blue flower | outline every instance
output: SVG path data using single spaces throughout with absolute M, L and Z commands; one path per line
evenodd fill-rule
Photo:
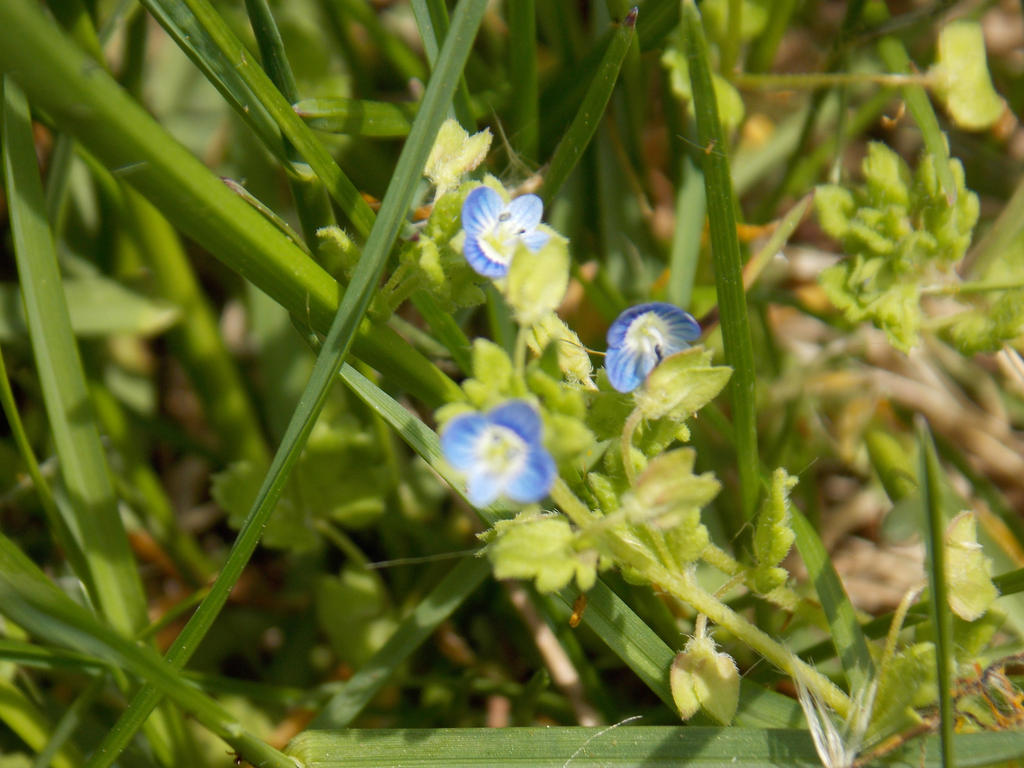
M 689 343 L 698 339 L 701 333 L 699 325 L 691 315 L 674 305 L 661 302 L 653 302 L 634 306 L 622 312 L 609 328 L 607 335 L 606 371 L 611 385 L 620 392 L 629 392 L 641 385 L 649 373 L 666 357 L 689 347 Z
M 481 186 L 472 190 L 466 197 L 462 207 L 461 215 L 465 238 L 463 253 L 468 263 L 478 273 L 489 278 L 500 278 L 506 275 L 518 243 L 521 242 L 532 251 L 536 251 L 545 245 L 549 238 L 548 234 L 537 230 L 543 213 L 543 203 L 538 196 L 530 194 L 519 196 L 506 204 L 499 193 L 487 186 Z
M 460 415 L 449 422 L 441 436 L 441 447 L 448 464 L 467 475 L 467 498 L 474 506 L 486 506 L 502 495 L 516 502 L 525 503 L 540 501 L 548 494 L 556 475 L 556 467 L 553 459 L 541 442 L 542 423 L 539 415 L 530 404 L 523 400 L 510 400 L 484 414 L 474 413 Z

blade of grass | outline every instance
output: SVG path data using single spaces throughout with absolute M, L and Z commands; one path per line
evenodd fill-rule
M 857 619 L 855 611 L 829 558 L 828 553 L 817 533 L 803 514 L 794 509 L 792 513 L 792 527 L 796 537 L 796 544 L 807 569 L 809 580 L 813 584 L 827 618 L 832 641 L 848 680 L 850 692 L 866 691 L 874 676 L 874 665 L 861 627 Z
M 931 616 L 934 632 L 936 656 L 936 683 L 938 690 L 940 723 L 939 732 L 943 768 L 950 768 L 954 765 L 953 744 L 954 715 L 952 702 L 953 664 L 954 647 L 952 621 L 948 600 L 945 541 L 946 522 L 942 500 L 943 492 L 940 466 L 930 431 L 923 417 L 918 417 L 915 424 L 920 450 L 918 480 L 922 495 L 922 505 L 926 527 L 925 539 L 928 558 L 928 576 L 931 599 Z
M 287 751 L 310 768 L 386 768 L 409 764 L 409 749 L 415 744 L 417 765 L 471 768 L 483 764 L 496 766 L 528 765 L 540 768 L 601 768 L 646 765 L 698 765 L 704 768 L 779 765 L 819 768 L 821 764 L 807 730 L 629 725 L 609 728 L 559 727 L 532 728 L 308 731 L 295 738 Z M 1017 733 L 957 734 L 954 747 L 960 766 L 980 767 L 1018 758 L 1024 753 L 1024 744 Z M 937 768 L 935 737 L 910 742 L 895 753 L 894 766 Z
M 27 745 L 39 754 L 44 754 L 53 726 L 46 714 L 24 693 L 12 682 L 6 679 L 0 679 L 0 721 Z M 82 764 L 82 755 L 71 745 L 64 745 L 53 757 L 52 768 L 76 768 Z
M 107 462 L 89 400 L 88 392 L 64 297 L 52 235 L 44 217 L 45 201 L 38 171 L 28 105 L 19 88 L 6 76 L 3 83 L 3 141 L 4 179 L 10 213 L 15 250 L 33 351 L 64 484 L 73 501 L 74 525 L 90 574 L 85 583 L 93 587 L 91 595 L 104 615 L 122 632 L 134 634 L 146 624 L 144 594 L 121 520 Z
M 299 100 L 298 88 L 287 57 L 279 30 L 266 0 L 246 0 L 246 7 L 259 50 L 263 67 L 271 81 L 288 103 L 293 104 Z M 312 250 L 317 244 L 316 232 L 319 228 L 334 225 L 335 221 L 333 210 L 325 187 L 317 178 L 304 175 L 289 177 L 289 183 L 303 231 L 306 243 Z M 296 162 L 299 157 L 292 144 L 287 141 L 286 148 L 291 159 Z
M 458 9 L 405 146 L 402 152 L 369 239 L 336 314 L 308 382 L 256 498 L 223 567 L 210 592 L 167 652 L 168 663 L 180 670 L 213 623 L 250 558 L 280 494 L 323 405 L 335 377 L 345 359 L 412 201 L 433 141 L 443 121 L 486 6 L 486 0 L 463 0 Z M 153 686 L 140 691 L 89 763 L 92 768 L 110 765 L 159 700 L 161 692 Z
M 512 127 L 513 143 L 519 154 L 533 162 L 538 161 L 539 143 L 539 90 L 537 68 L 537 53 L 535 0 L 510 0 L 507 5 L 509 31 L 508 44 L 508 65 L 511 82 L 515 84 L 515 98 L 513 102 Z
M 0 4 L 0 70 L 11 73 L 37 106 L 43 107 L 56 124 L 79 139 L 83 148 L 148 198 L 177 228 L 278 301 L 303 323 L 319 332 L 326 332 L 338 305 L 339 285 L 275 227 L 230 190 L 159 125 L 105 73 L 101 71 L 63 35 L 31 0 L 6 0 Z M 389 329 L 371 325 L 361 332 L 354 346 L 355 355 L 408 388 L 418 399 L 435 406 L 460 395 L 453 382 Z
M 414 15 L 428 58 L 429 65 L 432 71 L 436 64 L 437 53 L 447 34 L 450 26 L 448 12 L 444 0 L 412 0 Z M 464 129 L 471 133 L 476 131 L 476 123 L 470 101 L 469 91 L 464 75 L 461 75 L 453 101 L 454 114 Z
M 411 299 L 417 310 L 428 324 L 435 338 L 442 343 L 463 373 L 468 374 L 472 373 L 471 343 L 454 318 L 450 313 L 443 311 L 432 294 L 425 291 L 419 291 L 414 293 Z
M 75 573 L 79 575 L 89 594 L 95 594 L 95 587 L 92 581 L 92 575 L 78 540 L 73 534 L 67 522 L 61 514 L 49 484 L 42 474 L 39 464 L 29 441 L 19 414 L 2 353 L 0 351 L 0 401 L 12 436 L 30 477 L 46 518 L 48 528 L 56 543 L 63 551 Z
M 53 585 L 38 568 L 6 537 L 0 534 L 0 608 L 5 616 L 38 638 L 103 659 L 151 683 L 218 736 L 231 745 L 252 764 L 278 768 L 295 768 L 293 761 L 246 731 L 239 722 L 218 703 L 182 679 L 178 671 L 159 657 L 153 649 L 126 638 L 109 625 L 99 621 Z
M 358 233 L 365 238 L 373 223 L 373 214 L 371 209 L 316 136 L 294 112 L 289 101 L 284 98 L 264 71 L 250 60 L 249 52 L 207 0 L 184 0 L 203 33 L 213 44 L 213 49 L 196 50 L 186 39 L 183 50 L 192 57 L 202 56 L 207 62 L 199 67 L 205 72 L 211 71 L 210 59 L 230 63 L 254 97 L 275 122 L 280 132 L 295 149 L 325 186 Z M 143 5 L 160 20 L 176 12 L 180 17 L 180 3 L 173 3 L 168 0 L 143 0 Z M 181 31 L 174 27 L 167 31 L 174 36 Z M 248 101 L 241 108 L 252 108 Z M 303 175 L 301 168 L 295 167 L 298 174 Z
M 3 76 L 3 138 L 4 180 L 10 212 L 15 252 L 31 343 L 64 487 L 70 499 L 68 526 L 78 538 L 88 574 L 82 578 L 96 607 L 117 631 L 132 636 L 148 622 L 143 588 L 120 515 L 114 485 L 101 440 L 79 353 L 73 336 L 52 236 L 45 214 L 45 199 L 36 162 L 33 133 L 27 100 L 12 78 Z M 147 735 L 163 763 L 188 758 L 188 743 L 175 740 L 172 735 L 174 713 L 162 712 L 148 723 Z
M 84 714 L 88 711 L 107 685 L 107 679 L 103 675 L 92 680 L 78 695 L 72 703 L 64 712 L 50 733 L 45 746 L 39 753 L 32 768 L 46 768 L 52 764 L 58 756 L 64 753 L 73 751 L 73 745 L 68 742 L 74 732 L 82 723 Z
M 731 519 L 733 533 L 739 532 L 753 516 L 759 492 L 759 466 L 756 417 L 756 385 L 753 352 L 742 280 L 742 258 L 737 233 L 734 201 L 725 138 L 719 118 L 711 77 L 707 46 L 699 13 L 693 0 L 682 0 L 682 21 L 693 94 L 699 144 L 711 150 L 702 153 L 702 158 L 716 288 L 726 362 L 734 369 L 729 384 L 740 485 L 741 517 Z
M 345 98 L 313 98 L 302 100 L 294 104 L 294 110 L 311 127 L 317 130 L 367 138 L 399 138 L 407 136 L 418 106 L 414 103 L 392 103 Z
M 554 197 L 576 165 L 596 131 L 615 86 L 622 65 L 635 35 L 636 13 L 631 12 L 614 31 L 609 45 L 594 76 L 589 85 L 578 112 L 556 148 L 553 156 L 545 172 L 540 194 L 546 205 L 550 204 Z
M 405 661 L 462 602 L 477 588 L 490 573 L 490 565 L 485 559 L 470 557 L 457 564 L 397 627 L 384 645 L 344 685 L 341 691 L 330 699 L 310 724 L 309 728 L 345 728 L 350 724 L 390 678 L 396 668 Z
M 688 155 L 682 162 L 682 183 L 677 194 L 674 230 L 669 265 L 669 279 L 667 289 L 668 301 L 684 309 L 689 306 L 701 248 L 701 238 L 705 217 L 705 185 L 703 173 Z

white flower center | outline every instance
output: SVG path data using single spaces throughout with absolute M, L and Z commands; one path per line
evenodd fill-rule
M 476 450 L 477 458 L 490 474 L 502 476 L 514 476 L 521 470 L 525 463 L 528 452 L 528 445 L 517 433 L 507 427 L 491 424 L 477 438 Z
M 645 358 L 653 358 L 659 362 L 667 352 L 667 340 L 669 336 L 665 321 L 654 311 L 644 313 L 635 319 L 629 326 L 625 335 L 624 346 L 636 355 Z
M 506 210 L 499 215 L 498 221 L 490 231 L 480 237 L 480 243 L 490 259 L 498 263 L 509 264 L 515 252 L 516 240 L 526 233 L 526 230 L 514 223 L 511 218 L 511 214 Z

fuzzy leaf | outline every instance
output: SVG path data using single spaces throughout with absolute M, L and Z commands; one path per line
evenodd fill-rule
M 738 671 L 732 657 L 725 653 L 716 652 L 713 640 L 706 636 L 691 638 L 682 652 L 677 655 L 670 669 L 670 686 L 674 700 L 682 718 L 686 720 L 696 713 L 696 704 L 700 705 L 710 716 L 723 725 L 730 725 L 738 705 L 740 682 Z
M 725 386 L 732 372 L 730 367 L 710 365 L 711 353 L 699 347 L 688 349 L 666 358 L 650 372 L 644 386 L 635 392 L 636 403 L 646 419 L 671 418 L 678 421 L 685 420 L 717 396 Z
M 534 580 L 539 591 L 549 593 L 563 588 L 575 579 L 578 587 L 584 591 L 592 587 L 596 579 L 597 556 L 595 552 L 575 550 L 576 536 L 566 518 L 527 512 L 512 520 L 499 521 L 484 537 L 488 541 L 486 552 L 493 565 L 495 577 L 500 579 L 513 578 Z
M 973 512 L 965 511 L 953 519 L 946 530 L 945 542 L 946 550 L 946 566 L 950 608 L 961 618 L 967 621 L 978 619 L 998 596 L 998 592 L 989 575 L 991 561 L 986 557 L 977 539 L 976 518 Z
M 506 300 L 513 310 L 520 325 L 529 327 L 549 316 L 560 304 L 568 287 L 569 277 L 569 262 L 568 241 L 542 224 L 538 229 L 549 234 L 548 242 L 535 252 L 520 242 L 510 265 L 504 292 Z
M 528 346 L 534 354 L 540 355 L 550 345 L 554 345 L 559 367 L 569 384 L 587 389 L 597 389 L 592 380 L 593 366 L 589 354 L 576 333 L 555 313 L 551 312 L 533 324 L 527 339 Z
M 998 121 L 1006 107 L 1003 100 L 994 89 L 987 65 L 984 38 L 980 24 L 974 21 L 960 20 L 946 25 L 940 33 L 937 48 L 937 59 L 930 72 L 936 79 L 935 91 L 958 126 L 964 129 L 978 131 L 987 129 Z
M 455 119 L 450 118 L 442 124 L 430 153 L 423 173 L 437 188 L 436 197 L 440 198 L 446 192 L 457 185 L 465 175 L 480 165 L 486 157 L 492 138 L 488 128 L 470 136 Z

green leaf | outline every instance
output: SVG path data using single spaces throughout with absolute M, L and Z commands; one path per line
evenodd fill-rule
M 496 579 L 514 578 L 535 580 L 538 590 L 545 593 L 560 590 L 574 580 L 581 591 L 587 591 L 593 586 L 596 578 L 597 551 L 578 549 L 576 536 L 567 520 L 561 516 L 546 516 L 531 512 L 524 512 L 514 519 L 497 521 L 485 537 L 488 542 L 486 553 L 492 563 Z
M 721 75 L 712 73 L 712 83 L 722 125 L 727 132 L 734 131 L 743 121 L 745 114 L 745 106 L 739 91 Z M 676 47 L 667 48 L 661 58 L 661 63 L 669 72 L 671 88 L 674 95 L 685 104 L 691 116 L 695 114 L 690 78 L 689 66 L 685 54 Z
M 408 134 L 418 106 L 414 103 L 390 103 L 337 97 L 333 98 L 314 98 L 301 100 L 294 105 L 295 112 L 312 128 L 323 131 L 367 138 L 401 138 Z
M 787 555 L 795 539 L 795 535 L 791 523 L 789 492 L 797 483 L 797 478 L 790 476 L 783 468 L 777 468 L 773 474 L 769 494 L 762 506 L 756 522 L 753 542 L 755 566 L 753 573 L 753 588 L 761 594 L 765 594 L 785 583 L 788 574 L 784 569 L 776 568 Z
M 570 259 L 567 240 L 556 233 L 550 232 L 548 242 L 537 251 L 533 251 L 523 244 L 519 244 L 509 268 L 504 294 L 521 327 L 528 328 L 550 316 L 563 300 L 569 283 Z
M 690 417 L 717 396 L 729 381 L 732 371 L 729 367 L 711 365 L 711 352 L 701 347 L 694 347 L 667 357 L 652 370 L 641 389 L 635 395 L 636 404 L 647 420 L 670 418 L 676 421 L 682 421 Z
M 977 539 L 977 526 L 975 514 L 966 510 L 952 520 L 945 532 L 946 574 L 950 607 L 957 616 L 966 621 L 973 621 L 981 617 L 999 595 L 990 577 L 991 562 L 985 555 Z
M 816 591 L 828 621 L 831 639 L 848 679 L 851 691 L 865 691 L 876 671 L 865 638 L 853 607 L 845 591 L 819 535 L 799 510 L 791 509 L 792 526 L 800 554 L 807 568 L 809 579 Z
M 485 159 L 490 147 L 492 138 L 489 128 L 470 136 L 455 119 L 449 118 L 442 125 L 434 141 L 424 169 L 424 174 L 436 188 L 436 197 L 441 198 L 448 191 L 458 186 L 464 176 L 477 168 Z
M 936 60 L 929 72 L 936 80 L 935 91 L 958 126 L 967 130 L 981 131 L 992 126 L 999 120 L 1007 106 L 993 87 L 986 60 L 985 43 L 981 26 L 977 21 L 959 20 L 944 25 L 939 35 Z
M 99 276 L 85 278 L 63 280 L 64 297 L 67 304 L 73 333 L 80 337 L 99 337 L 117 334 L 126 334 L 147 336 L 159 334 L 180 320 L 179 310 L 169 303 L 148 298 L 125 288 L 115 281 Z M 0 284 L 0 341 L 13 341 L 24 337 L 27 331 L 18 287 L 8 284 Z
M 740 691 L 740 677 L 734 660 L 726 653 L 717 651 L 714 641 L 706 635 L 698 635 L 688 641 L 683 651 L 678 654 L 672 664 L 670 679 L 674 700 L 684 721 L 697 712 L 693 704 L 698 704 L 720 724 L 729 725 L 736 713 Z

